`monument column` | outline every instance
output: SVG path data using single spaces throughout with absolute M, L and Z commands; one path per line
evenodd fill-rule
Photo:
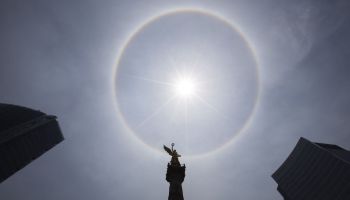
M 169 181 L 169 193 L 168 200 L 184 200 L 182 188 L 182 182 L 184 181 L 185 175 L 185 171 L 186 167 L 185 165 L 181 165 L 178 159 L 181 155 L 177 154 L 176 150 L 173 150 L 174 143 L 172 143 L 172 149 L 168 148 L 169 147 L 164 146 L 164 148 L 172 157 L 172 158 L 169 164 L 168 162 L 167 168 L 166 179 L 168 183 Z

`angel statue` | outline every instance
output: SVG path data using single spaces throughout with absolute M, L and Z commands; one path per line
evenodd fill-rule
M 180 166 L 180 163 L 178 158 L 182 156 L 178 154 L 176 150 L 173 149 L 173 148 L 175 144 L 173 143 L 170 145 L 172 146 L 171 149 L 164 145 L 163 148 L 164 146 L 164 150 L 168 152 L 170 156 L 172 156 L 170 164 L 173 166 Z

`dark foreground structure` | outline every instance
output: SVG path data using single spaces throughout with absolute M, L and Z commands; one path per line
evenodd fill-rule
M 182 155 L 178 154 L 176 150 L 173 149 L 174 143 L 172 143 L 172 147 L 171 149 L 165 146 L 164 145 L 164 150 L 168 152 L 170 156 L 172 156 L 171 160 L 167 167 L 166 179 L 169 183 L 169 193 L 168 200 L 184 200 L 182 186 L 182 182 L 184 181 L 185 175 L 185 169 L 186 169 L 185 165 L 181 165 L 178 158 Z
M 301 138 L 292 152 L 287 159 L 272 176 L 274 180 L 278 183 L 278 190 L 284 198 L 286 200 L 350 200 L 350 152 L 336 145 L 317 143 L 311 142 L 304 138 Z
M 32 161 L 59 143 L 64 139 L 55 116 L 47 115 L 45 113 L 20 106 L 5 104 L 0 104 L 0 183 L 24 167 Z
M 169 189 L 169 193 L 168 200 L 184 200 L 182 188 L 182 182 L 184 181 L 185 175 L 185 166 L 174 166 L 170 164 L 168 164 L 167 170 L 166 179 L 169 183 L 170 184 Z

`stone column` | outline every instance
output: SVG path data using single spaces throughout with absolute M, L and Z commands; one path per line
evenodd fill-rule
M 168 200 L 184 200 L 182 188 L 182 185 L 181 185 L 184 180 L 185 176 L 185 169 L 186 169 L 185 165 L 173 165 L 169 163 L 168 162 L 167 170 L 166 179 L 169 183 L 170 184 L 169 189 L 169 193 Z

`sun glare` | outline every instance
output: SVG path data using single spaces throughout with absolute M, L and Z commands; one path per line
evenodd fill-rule
M 187 99 L 192 97 L 196 92 L 196 85 L 192 78 L 185 77 L 180 79 L 175 82 L 175 92 L 177 96 L 183 98 Z

